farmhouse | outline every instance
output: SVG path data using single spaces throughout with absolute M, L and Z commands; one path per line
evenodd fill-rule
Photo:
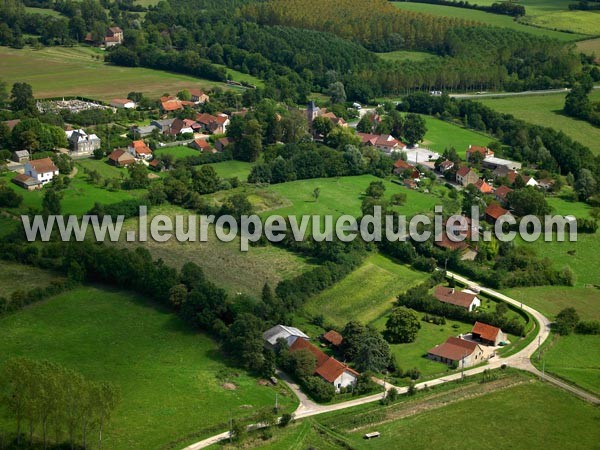
M 59 171 L 51 159 L 47 157 L 42 159 L 32 160 L 25 163 L 25 169 L 24 174 L 20 174 L 13 178 L 14 183 L 28 190 L 38 189 L 51 181 L 54 177 L 59 175 Z
M 428 357 L 433 360 L 442 362 L 451 365 L 456 364 L 465 367 L 469 367 L 481 363 L 484 359 L 484 352 L 481 346 L 475 342 L 466 340 L 456 337 L 449 337 L 444 343 L 433 348 L 428 351 Z
M 135 109 L 136 105 L 136 103 L 131 100 L 127 99 L 118 98 L 116 99 L 112 99 L 110 102 L 110 106 L 112 106 L 116 108 L 125 109 Z
M 451 169 L 455 166 L 454 162 L 450 160 L 446 160 L 439 164 L 439 171 L 443 173 Z
M 267 347 L 273 348 L 277 343 L 278 339 L 284 339 L 290 347 L 298 339 L 303 340 L 307 340 L 310 338 L 297 328 L 288 326 L 280 325 L 276 325 L 263 333 L 263 338 Z
M 323 334 L 322 339 L 327 343 L 331 345 L 336 347 L 340 346 L 343 341 L 343 338 L 341 334 L 334 330 L 331 330 Z
M 474 184 L 478 191 L 482 193 L 483 194 L 490 194 L 493 192 L 493 188 L 487 183 L 484 180 L 480 179 Z
M 152 151 L 143 140 L 137 140 L 132 142 L 128 147 L 128 151 L 134 158 L 139 159 L 148 160 L 152 158 Z
M 461 185 L 465 187 L 470 184 L 476 184 L 479 179 L 479 177 L 475 171 L 468 167 L 461 167 L 456 173 L 456 182 Z
M 78 129 L 76 130 L 72 130 L 66 131 L 67 139 L 69 143 L 70 149 L 72 153 L 81 154 L 88 154 L 93 153 L 93 151 L 101 147 L 101 141 L 97 135 L 93 134 L 89 135 L 82 129 Z
M 499 186 L 496 190 L 494 194 L 496 200 L 502 204 L 506 204 L 508 201 L 508 194 L 513 191 L 512 189 L 506 186 Z
M 454 288 L 441 286 L 437 286 L 434 292 L 434 296 L 441 302 L 461 307 L 466 309 L 470 312 L 481 306 L 481 301 L 475 294 L 469 291 L 458 291 Z
M 476 322 L 471 333 L 474 340 L 477 340 L 487 345 L 497 346 L 501 343 L 507 340 L 505 333 L 503 333 L 501 329 L 481 322 Z
M 481 160 L 484 160 L 486 158 L 494 156 L 494 152 L 490 149 L 485 147 L 470 145 L 466 152 L 466 162 L 473 162 L 475 154 L 481 155 Z
M 210 114 L 204 113 L 199 113 L 196 117 L 196 122 L 200 125 L 202 130 L 214 134 L 224 134 L 230 122 L 229 118 L 226 114 L 220 113 L 215 116 Z
M 405 161 L 399 158 L 394 164 L 394 174 L 402 175 L 408 171 L 410 172 L 410 176 L 408 178 L 416 179 L 420 179 L 420 174 L 418 170 L 413 166 Z
M 135 159 L 130 153 L 123 149 L 115 149 L 108 157 L 108 163 L 117 167 L 126 167 L 131 164 L 135 163 Z
M 106 32 L 104 39 L 104 43 L 106 47 L 111 47 L 115 45 L 121 44 L 124 40 L 123 31 L 120 27 L 114 26 L 116 27 L 109 27 Z
M 182 102 L 179 99 L 171 97 L 163 97 L 160 99 L 161 107 L 162 112 L 171 112 L 176 111 L 183 110 L 184 106 Z
M 37 180 L 27 175 L 23 174 L 17 174 L 12 180 L 12 182 L 21 187 L 29 191 L 35 190 L 36 189 L 40 189 L 42 186 Z
M 390 135 L 382 135 L 363 133 L 357 133 L 360 138 L 363 145 L 372 146 L 389 154 L 392 153 L 401 151 L 407 148 L 406 144 L 403 143 Z
M 12 161 L 23 164 L 29 161 L 30 157 L 29 152 L 26 150 L 17 150 L 12 153 Z
M 134 138 L 142 138 L 146 137 L 150 135 L 156 130 L 158 129 L 156 126 L 151 124 L 152 125 L 144 126 L 138 126 L 136 125 L 131 128 L 131 132 Z
M 306 340 L 302 339 L 297 339 L 290 347 L 291 352 L 302 350 L 308 350 L 315 356 L 316 364 L 314 373 L 330 383 L 333 384 L 337 391 L 344 387 L 355 385 L 360 374 L 334 358 L 327 355 L 315 346 Z

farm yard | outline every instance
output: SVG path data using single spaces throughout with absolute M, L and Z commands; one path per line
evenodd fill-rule
M 9 356 L 25 356 L 53 361 L 74 369 L 95 381 L 108 381 L 116 385 L 122 393 L 122 399 L 114 413 L 112 424 L 104 434 L 104 448 L 123 450 L 134 448 L 162 448 L 166 445 L 174 445 L 186 438 L 207 436 L 227 426 L 229 418 L 249 416 L 261 408 L 273 405 L 277 391 L 280 406 L 289 411 L 296 407 L 296 399 L 284 389 L 260 385 L 257 379 L 247 375 L 244 371 L 230 367 L 218 351 L 217 344 L 208 337 L 189 328 L 178 317 L 141 297 L 130 293 L 96 286 L 82 287 L 31 306 L 22 311 L 0 319 L 0 364 Z M 0 433 L 14 432 L 15 426 L 2 417 L 0 421 Z M 35 277 L 37 273 L 25 267 L 24 271 Z M 224 389 L 224 383 L 231 383 L 235 388 Z

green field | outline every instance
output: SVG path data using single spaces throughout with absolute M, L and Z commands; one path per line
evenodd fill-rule
M 109 164 L 107 159 L 102 160 L 90 159 L 81 159 L 76 161 L 76 167 L 81 171 L 81 175 L 85 175 L 84 169 L 91 170 L 96 170 L 102 177 L 107 178 L 113 178 L 118 177 L 127 176 L 128 172 L 126 168 L 119 168 Z
M 559 197 L 547 197 L 547 202 L 553 209 L 553 214 L 568 215 L 573 215 L 578 218 L 590 218 L 589 215 L 591 208 L 588 204 L 581 202 L 573 201 L 569 201 Z
M 258 384 L 256 379 L 226 365 L 220 355 L 217 344 L 206 336 L 193 331 L 174 315 L 141 297 L 125 292 L 95 287 L 83 287 L 0 319 L 0 362 L 13 355 L 54 361 L 76 370 L 93 380 L 110 381 L 121 389 L 122 400 L 114 414 L 112 424 L 103 436 L 104 448 L 118 450 L 161 448 L 195 436 L 205 437 L 226 428 L 229 417 L 247 416 L 257 409 L 274 403 L 275 389 Z M 296 401 L 289 392 L 280 391 L 279 401 L 285 408 L 294 409 Z M 0 419 L 1 431 L 14 431 L 14 425 Z M 221 386 L 225 379 L 237 385 L 237 390 L 226 390 Z
M 0 47 L 0 71 L 3 80 L 9 83 L 24 82 L 32 85 L 35 96 L 39 98 L 63 96 L 85 96 L 107 101 L 113 98 L 123 97 L 132 91 L 139 91 L 152 98 L 157 98 L 165 92 L 175 93 L 183 89 L 196 88 L 211 88 L 217 86 L 225 87 L 225 84 L 178 74 L 143 68 L 131 68 L 108 65 L 103 62 L 103 51 L 89 47 L 52 47 L 39 50 Z M 94 59 L 97 55 L 101 59 Z
M 208 278 L 227 290 L 230 294 L 245 293 L 259 297 L 265 282 L 269 282 L 273 289 L 280 280 L 293 277 L 308 269 L 311 265 L 308 261 L 301 257 L 278 247 L 270 245 L 258 247 L 250 247 L 249 252 L 241 252 L 239 237 L 231 242 L 223 242 L 218 240 L 214 233 L 214 227 L 211 225 L 207 242 L 177 242 L 175 238 L 163 243 L 156 242 L 151 239 L 142 244 L 121 242 L 119 245 L 131 247 L 135 245 L 142 245 L 147 248 L 155 259 L 162 258 L 168 266 L 179 268 L 186 262 L 191 261 L 201 266 Z M 186 217 L 192 212 L 172 206 L 164 206 L 152 209 L 152 215 L 163 214 L 172 217 L 179 214 Z M 133 218 L 125 222 L 124 229 L 137 229 L 137 223 Z
M 20 290 L 31 290 L 35 288 L 46 288 L 51 282 L 56 281 L 63 280 L 63 277 L 55 273 L 16 263 L 0 260 L 0 297 L 4 297 L 8 298 L 13 292 Z
M 164 147 L 156 149 L 154 153 L 157 157 L 164 155 L 172 155 L 176 159 L 181 159 L 190 156 L 199 156 L 200 152 L 192 148 L 185 146 L 175 146 L 171 147 Z
M 472 130 L 429 116 L 423 116 L 426 121 L 427 131 L 422 145 L 435 151 L 441 154 L 446 148 L 453 147 L 457 150 L 458 155 L 464 160 L 466 157 L 466 151 L 470 145 L 476 145 L 485 146 L 494 140 L 492 136 Z
M 596 335 L 571 335 L 567 336 L 554 336 L 553 341 L 544 346 L 542 356 L 544 362 L 545 360 L 545 370 L 578 385 L 587 390 L 598 395 L 600 394 L 600 336 Z M 536 360 L 536 365 L 540 370 L 542 367 L 542 362 Z
M 578 41 L 576 44 L 577 49 L 581 52 L 591 55 L 595 55 L 596 57 L 600 56 L 600 37 L 595 39 L 591 39 L 582 41 Z
M 508 28 L 538 36 L 546 36 L 565 41 L 570 41 L 580 39 L 586 36 L 579 34 L 575 34 L 567 33 L 541 28 L 526 25 L 515 21 L 509 16 L 496 14 L 470 9 L 438 5 L 407 2 L 394 2 L 393 4 L 399 8 L 404 10 L 420 12 L 441 16 L 452 17 L 475 21 L 495 26 Z
M 377 405 L 367 405 L 327 414 L 298 422 L 285 429 L 274 431 L 274 437 L 265 443 L 255 440 L 251 448 L 272 449 L 303 449 L 307 448 L 330 449 L 390 449 L 403 448 L 408 443 L 410 449 L 494 449 L 501 448 L 523 450 L 550 448 L 575 450 L 596 448 L 600 433 L 597 423 L 600 419 L 600 410 L 561 390 L 528 378 L 519 376 L 505 381 L 501 379 L 496 391 L 486 385 L 465 385 L 466 392 L 457 385 L 447 392 L 440 392 L 438 387 L 429 394 L 420 395 L 414 399 L 403 398 L 399 403 L 383 408 Z M 364 440 L 363 434 L 377 430 L 382 434 L 378 439 Z M 485 417 L 475 422 L 472 415 L 480 411 Z M 360 422 L 363 417 L 368 423 Z
M 556 30 L 566 31 L 580 34 L 597 36 L 600 32 L 600 11 L 559 11 L 532 17 L 526 16 L 520 22 L 530 24 L 536 26 Z
M 364 193 L 371 181 L 380 181 L 382 180 L 371 175 L 362 175 L 338 178 L 325 178 L 304 180 L 272 185 L 266 190 L 276 193 L 288 201 L 289 206 L 273 209 L 270 213 L 295 216 L 316 214 L 323 215 L 328 214 L 338 217 L 344 214 L 349 214 L 359 218 L 361 213 L 360 208 Z M 436 202 L 436 197 L 412 190 L 388 181 L 383 181 L 386 188 L 385 197 L 389 199 L 394 193 L 405 193 L 407 197 L 406 204 L 397 208 L 398 212 L 410 216 L 422 212 L 431 212 Z M 314 200 L 313 193 L 315 188 L 320 188 L 320 194 L 318 200 Z
M 52 9 L 39 8 L 31 7 L 25 7 L 25 10 L 27 13 L 36 14 L 46 15 L 54 17 L 60 17 L 62 16 L 59 12 Z
M 379 53 L 375 53 L 380 57 L 385 60 L 394 61 L 400 61 L 407 60 L 420 62 L 426 60 L 430 58 L 436 58 L 438 56 L 430 53 L 415 51 L 392 51 L 394 52 Z
M 70 185 L 62 191 L 63 197 L 61 201 L 62 211 L 63 214 L 72 214 L 81 215 L 87 212 L 93 207 L 95 202 L 106 204 L 114 203 L 142 195 L 144 191 L 137 190 L 133 191 L 120 190 L 113 192 L 88 183 L 82 169 L 71 181 Z M 17 213 L 26 212 L 30 208 L 41 209 L 42 202 L 44 193 L 44 189 L 33 191 L 28 191 L 9 181 L 17 174 L 13 173 L 8 174 L 0 175 L 0 179 L 5 179 L 10 187 L 23 196 L 23 204 L 17 209 L 12 209 L 11 212 Z
M 428 274 L 413 270 L 407 266 L 396 262 L 380 254 L 376 254 L 371 256 L 357 269 L 338 283 L 309 300 L 304 308 L 306 312 L 314 316 L 322 314 L 327 322 L 342 328 L 349 320 L 358 320 L 363 323 L 367 324 L 383 315 L 391 309 L 395 297 L 409 288 L 425 280 Z
M 216 163 L 211 165 L 217 173 L 221 178 L 232 178 L 237 177 L 241 181 L 247 181 L 248 176 L 252 170 L 253 164 L 246 162 L 233 160 Z
M 227 72 L 231 80 L 238 82 L 243 82 L 251 84 L 257 87 L 264 87 L 264 81 L 258 78 L 248 74 L 229 68 L 224 65 L 214 64 L 217 67 L 221 67 L 227 70 Z
M 502 290 L 505 294 L 514 298 L 536 309 L 545 315 L 550 318 L 554 318 L 558 312 L 567 307 L 574 307 L 578 312 L 581 318 L 585 320 L 600 320 L 600 289 L 593 287 L 576 287 L 554 286 L 540 286 L 536 287 L 524 287 Z
M 499 112 L 510 114 L 527 122 L 556 129 L 563 132 L 573 139 L 589 147 L 595 154 L 600 154 L 600 128 L 593 126 L 587 122 L 571 118 L 562 114 L 566 94 L 558 94 L 496 98 L 488 98 L 477 100 Z M 600 101 L 600 90 L 594 90 L 590 96 L 591 101 Z

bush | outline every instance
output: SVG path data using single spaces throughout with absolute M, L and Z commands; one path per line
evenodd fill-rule
M 306 392 L 316 401 L 320 403 L 325 403 L 331 401 L 335 395 L 335 389 L 333 385 L 329 383 L 317 376 L 310 376 L 302 379 L 302 385 Z
M 289 413 L 286 413 L 282 414 L 279 424 L 281 427 L 285 427 L 290 423 L 291 423 L 293 419 L 293 415 Z
M 597 335 L 600 334 L 600 321 L 580 321 L 575 328 L 575 332 L 579 334 Z

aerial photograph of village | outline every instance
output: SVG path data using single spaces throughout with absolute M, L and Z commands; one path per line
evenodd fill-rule
M 0 450 L 228 450 L 239 449 L 304 450 L 433 449 L 600 450 L 600 0 L 0 0 Z

